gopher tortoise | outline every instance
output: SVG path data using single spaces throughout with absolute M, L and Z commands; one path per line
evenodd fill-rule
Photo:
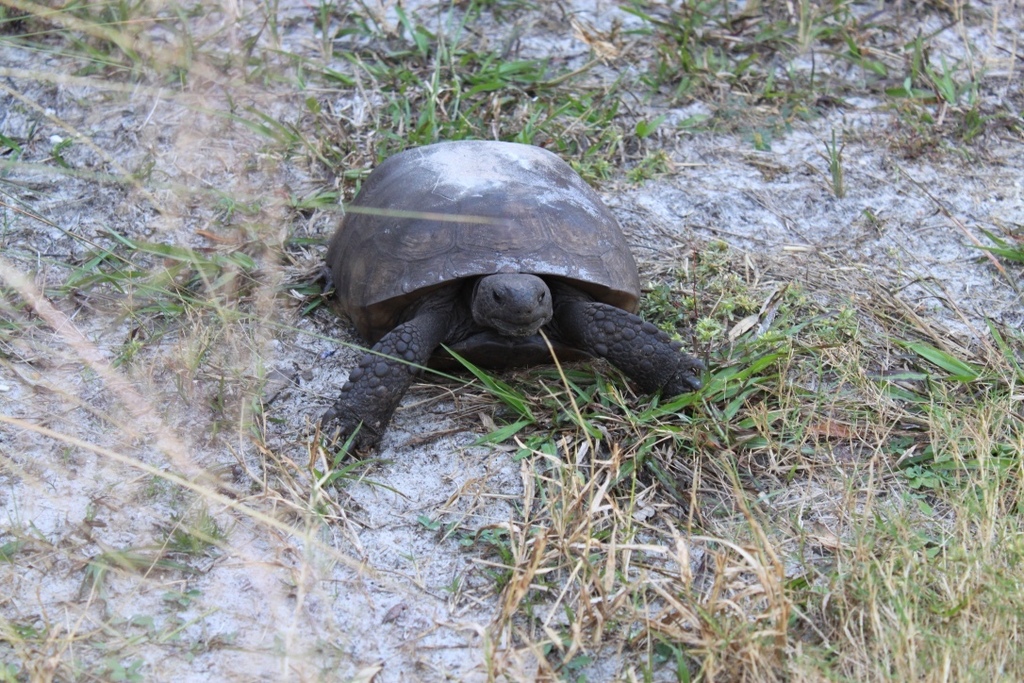
M 458 141 L 413 148 L 388 158 L 368 176 L 331 241 L 326 256 L 340 304 L 372 348 L 350 374 L 337 402 L 322 418 L 323 425 L 338 424 L 342 438 L 352 435 L 357 448 L 375 447 L 405 392 L 423 366 L 444 364 L 443 343 L 478 366 L 500 367 L 551 362 L 550 350 L 539 332 L 544 332 L 560 360 L 592 356 L 604 357 L 628 375 L 643 392 L 673 396 L 701 388 L 701 362 L 685 354 L 660 330 L 636 316 L 640 287 L 636 264 L 614 217 L 584 180 L 555 154 L 529 145 L 488 141 Z

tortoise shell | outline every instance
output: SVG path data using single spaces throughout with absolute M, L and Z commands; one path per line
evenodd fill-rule
M 585 181 L 555 154 L 534 146 L 496 141 L 456 141 L 410 149 L 386 159 L 367 178 L 330 243 L 327 256 L 339 301 L 363 337 L 373 344 L 396 326 L 408 305 L 431 290 L 454 281 L 497 273 L 525 273 L 567 281 L 600 301 L 635 313 L 641 289 L 636 264 L 615 218 Z

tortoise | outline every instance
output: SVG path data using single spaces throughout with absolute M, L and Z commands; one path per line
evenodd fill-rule
M 643 392 L 674 396 L 701 388 L 702 362 L 685 354 L 663 331 L 635 316 L 641 292 L 637 266 L 615 218 L 585 181 L 555 154 L 535 146 L 495 141 L 456 141 L 408 149 L 385 160 L 366 179 L 331 240 L 326 257 L 340 305 L 372 348 L 351 372 L 337 402 L 323 415 L 322 424 L 339 423 L 341 436 L 352 436 L 358 448 L 376 447 L 399 402 L 423 366 L 445 366 L 444 344 L 479 366 L 497 368 L 551 362 L 551 353 L 541 330 L 561 361 L 593 356 L 605 358 L 626 373 Z

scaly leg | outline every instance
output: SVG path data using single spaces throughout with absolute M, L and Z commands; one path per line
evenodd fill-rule
M 412 318 L 398 326 L 379 340 L 351 372 L 334 406 L 323 415 L 320 422 L 325 426 L 335 422 L 340 428 L 339 439 L 343 441 L 356 432 L 354 444 L 359 449 L 376 448 L 402 398 L 439 344 L 450 339 L 452 331 L 452 318 L 458 316 L 455 300 L 455 289 L 439 291 L 424 300 Z
M 700 389 L 702 385 L 700 377 L 705 367 L 698 359 L 681 352 L 681 346 L 652 324 L 645 322 L 636 315 L 610 305 L 593 301 L 589 296 L 565 284 L 557 284 L 552 288 L 555 299 L 554 314 L 550 326 L 562 341 L 593 355 L 605 358 L 624 372 L 647 394 L 661 389 L 666 398 Z

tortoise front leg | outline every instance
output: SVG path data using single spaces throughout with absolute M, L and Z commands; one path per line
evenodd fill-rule
M 624 372 L 646 393 L 653 393 L 660 389 L 666 398 L 701 389 L 702 384 L 700 377 L 705 367 L 699 360 L 682 352 L 681 346 L 652 324 L 645 322 L 636 315 L 610 305 L 593 301 L 579 290 L 558 283 L 553 290 L 555 297 L 554 314 L 550 325 L 562 341 L 592 355 L 605 358 Z
M 450 336 L 450 325 L 453 314 L 453 298 L 451 292 L 441 292 L 429 297 L 410 320 L 399 325 L 379 340 L 350 373 L 337 401 L 320 419 L 323 426 L 336 422 L 340 429 L 338 437 L 342 441 L 355 433 L 354 446 L 360 449 L 373 448 L 378 445 L 386 428 L 405 393 L 437 347 Z

